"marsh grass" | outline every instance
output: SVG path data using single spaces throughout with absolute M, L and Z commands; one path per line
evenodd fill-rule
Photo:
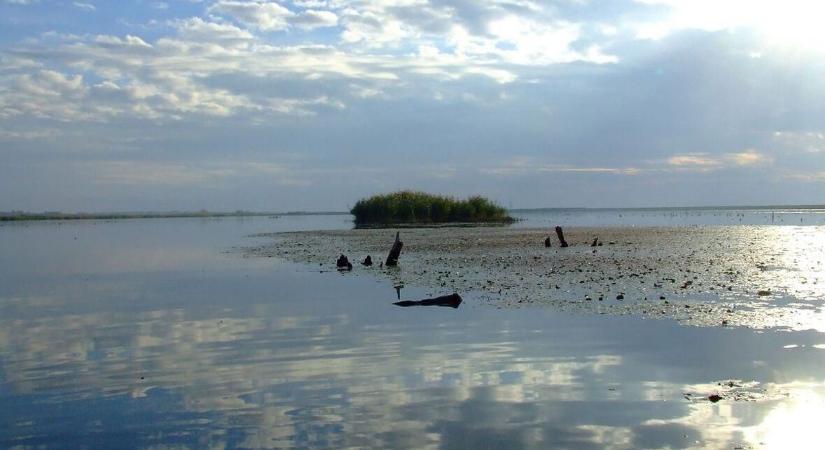
M 400 191 L 392 193 L 377 195 L 364 199 L 359 200 L 351 210 L 357 226 L 366 226 L 404 224 L 486 223 L 510 223 L 515 220 L 507 214 L 507 210 L 490 200 L 480 196 L 473 196 L 463 200 L 445 196 L 436 195 L 415 191 Z

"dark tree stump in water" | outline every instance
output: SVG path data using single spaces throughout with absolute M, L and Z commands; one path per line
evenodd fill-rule
M 367 255 L 362 264 L 363 265 L 368 267 L 373 265 L 373 263 L 370 255 Z
M 549 236 L 544 240 L 544 246 L 547 247 L 551 247 L 551 240 Z
M 400 255 L 401 251 L 403 247 L 403 243 L 400 239 L 400 232 L 397 232 L 394 243 L 390 251 L 386 260 L 386 266 L 398 266 L 398 259 Z
M 568 247 L 568 245 L 564 237 L 563 231 L 561 227 L 556 225 L 555 230 L 555 231 L 560 242 L 560 246 L 563 247 Z
M 352 270 L 352 265 L 344 254 L 341 254 L 337 260 L 336 265 L 339 271 L 340 270 Z

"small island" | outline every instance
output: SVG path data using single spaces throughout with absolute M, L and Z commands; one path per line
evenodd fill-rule
M 355 224 L 359 227 L 371 227 L 391 225 L 422 225 L 467 223 L 480 224 L 507 224 L 515 221 L 508 215 L 507 210 L 489 199 L 479 196 L 472 196 L 464 200 L 416 191 L 399 191 L 393 193 L 377 195 L 358 201 L 350 211 L 355 217 Z

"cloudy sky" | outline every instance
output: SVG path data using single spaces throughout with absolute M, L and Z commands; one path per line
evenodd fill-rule
M 511 207 L 740 205 L 825 203 L 825 28 L 821 24 L 825 5 L 802 0 L 569 0 L 547 1 L 515 0 L 178 0 L 0 0 L 0 209 L 87 211 L 196 209 L 225 210 L 345 210 L 363 195 L 405 187 L 459 195 L 485 194 Z

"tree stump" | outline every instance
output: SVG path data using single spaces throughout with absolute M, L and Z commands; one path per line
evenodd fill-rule
M 389 267 L 398 265 L 398 259 L 400 255 L 401 251 L 403 247 L 403 243 L 400 239 L 400 232 L 397 232 L 394 243 L 387 257 L 385 265 Z
M 564 237 L 562 227 L 556 225 L 555 230 L 555 231 L 560 242 L 560 246 L 564 248 L 564 247 L 568 247 L 568 245 Z
M 341 254 L 339 258 L 337 259 L 336 264 L 338 270 L 352 270 L 352 265 L 344 254 Z
M 551 240 L 549 236 L 544 240 L 544 246 L 547 247 L 551 247 Z

